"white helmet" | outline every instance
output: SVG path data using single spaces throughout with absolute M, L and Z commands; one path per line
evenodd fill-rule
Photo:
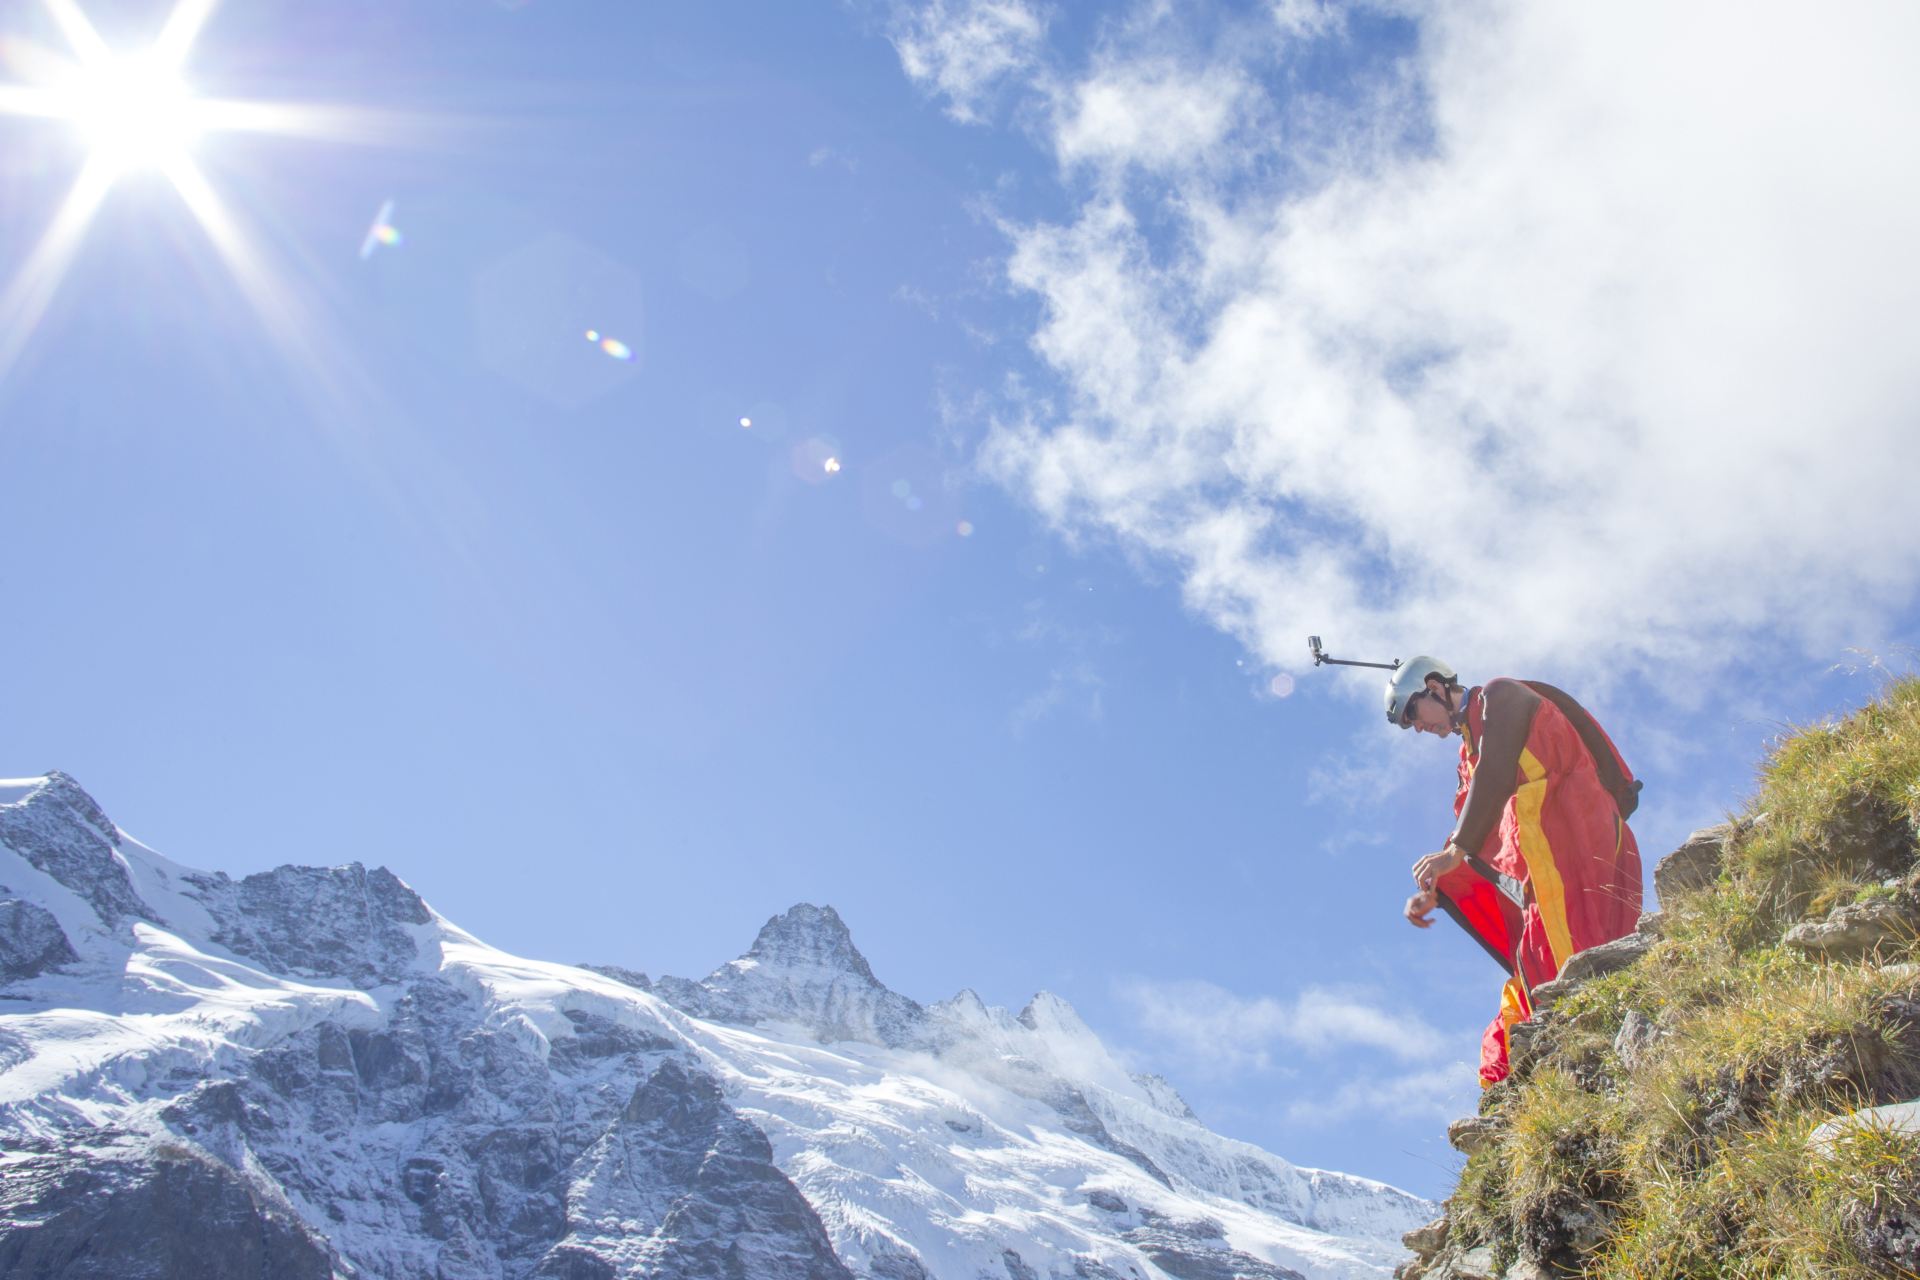
M 1457 675 L 1448 664 L 1432 656 L 1422 655 L 1403 662 L 1390 677 L 1385 690 L 1385 707 L 1387 719 L 1395 726 L 1404 728 L 1403 717 L 1413 696 L 1425 690 L 1426 679 L 1431 675 L 1439 677 L 1450 685 L 1457 682 Z

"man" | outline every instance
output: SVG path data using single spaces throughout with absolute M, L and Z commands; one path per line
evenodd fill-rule
M 1480 1075 L 1485 1086 L 1508 1075 L 1507 1032 L 1532 1014 L 1530 990 L 1554 977 L 1571 955 L 1634 930 L 1643 900 L 1637 843 L 1625 820 L 1635 809 L 1640 788 L 1604 731 L 1576 701 L 1549 685 L 1503 678 L 1468 690 L 1445 663 L 1424 655 L 1397 668 L 1386 689 L 1386 711 L 1392 724 L 1439 736 L 1461 735 L 1455 826 L 1441 850 L 1423 857 L 1412 867 L 1417 890 L 1404 907 L 1408 922 L 1425 929 L 1436 906 L 1445 910 L 1509 972 L 1498 1014 L 1483 1036 Z

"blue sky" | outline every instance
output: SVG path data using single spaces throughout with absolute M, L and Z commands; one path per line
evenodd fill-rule
M 203 95 L 356 109 L 346 136 L 208 135 L 192 152 L 256 263 L 240 275 L 163 175 L 128 171 L 105 196 L 36 324 L 1 306 L 0 495 L 4 775 L 67 769 L 132 833 L 180 860 L 237 875 L 289 861 L 390 864 L 455 921 L 508 950 L 696 976 L 743 950 L 765 918 L 800 900 L 836 905 L 884 981 L 925 1002 L 967 987 L 1010 1007 L 1050 988 L 1220 1128 L 1292 1158 L 1443 1195 L 1456 1165 L 1442 1125 L 1473 1102 L 1472 1060 L 1498 974 L 1465 938 L 1400 922 L 1408 865 L 1447 830 L 1451 750 L 1386 728 L 1371 679 L 1306 668 L 1305 636 L 1364 658 L 1437 651 L 1471 675 L 1538 675 L 1589 698 L 1649 783 L 1640 841 L 1650 858 L 1741 800 L 1765 743 L 1787 725 L 1857 705 L 1912 636 L 1919 559 L 1903 494 L 1916 459 L 1911 329 L 1914 93 L 1886 51 L 1913 47 L 1893 5 L 1846 31 L 1800 30 L 1740 8 L 1732 20 L 1457 7 L 905 5 L 253 2 L 213 7 L 184 73 Z M 88 154 L 64 122 L 0 115 L 0 278 L 17 280 Z M 0 79 L 21 80 L 64 41 L 45 8 L 10 6 Z M 140 48 L 170 7 L 101 0 L 82 6 L 114 49 Z M 387 201 L 397 244 L 361 244 Z

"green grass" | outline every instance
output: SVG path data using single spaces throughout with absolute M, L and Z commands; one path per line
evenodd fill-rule
M 1645 961 L 1567 995 L 1541 1023 L 1531 1053 L 1485 1102 L 1504 1122 L 1498 1142 L 1469 1160 L 1450 1207 L 1457 1239 L 1487 1243 L 1504 1262 L 1527 1250 L 1565 1273 L 1601 1277 L 1920 1277 L 1920 1140 L 1863 1126 L 1825 1152 L 1809 1147 L 1808 1134 L 1833 1116 L 1920 1095 L 1920 967 L 1920 949 L 1910 937 L 1866 961 L 1838 962 L 1802 955 L 1781 942 L 1791 925 L 1854 902 L 1888 901 L 1920 915 L 1920 678 L 1893 682 L 1876 701 L 1843 721 L 1806 728 L 1783 739 L 1768 757 L 1718 882 L 1663 905 L 1662 937 Z M 1630 1017 L 1640 1039 L 1620 1039 Z

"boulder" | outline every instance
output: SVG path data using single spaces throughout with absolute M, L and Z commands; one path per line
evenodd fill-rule
M 1804 921 L 1792 927 L 1783 939 L 1786 945 L 1805 954 L 1835 959 L 1859 959 L 1875 953 L 1883 947 L 1905 945 L 1916 937 L 1916 922 L 1907 908 L 1895 901 L 1877 900 L 1838 907 L 1821 921 Z
M 1484 1149 L 1493 1143 L 1502 1127 L 1500 1123 L 1492 1118 L 1480 1116 L 1470 1116 L 1455 1120 L 1449 1125 L 1447 1134 L 1450 1144 L 1461 1153 L 1470 1156 Z
M 1909 1135 L 1920 1134 L 1920 1099 L 1860 1110 L 1825 1122 L 1814 1129 L 1808 1139 L 1809 1146 L 1820 1152 L 1830 1154 L 1837 1140 L 1849 1130 L 1858 1127 L 1878 1127 Z
M 1450 1224 L 1448 1216 L 1444 1215 L 1404 1234 L 1402 1238 L 1403 1246 L 1425 1259 L 1440 1251 L 1445 1244 Z
M 1652 948 L 1656 940 L 1653 936 L 1636 932 L 1578 953 L 1569 959 L 1556 978 L 1533 988 L 1531 992 L 1533 1006 L 1536 1013 L 1551 1007 L 1554 1002 L 1588 981 L 1622 969 L 1636 962 Z
M 1466 1251 L 1449 1260 L 1447 1275 L 1454 1280 L 1498 1280 L 1491 1249 L 1482 1245 Z
M 1676 894 L 1707 887 L 1716 881 L 1724 862 L 1726 846 L 1742 829 L 1738 823 L 1727 822 L 1692 833 L 1682 845 L 1655 865 L 1653 876 L 1656 895 L 1662 904 L 1670 902 Z

